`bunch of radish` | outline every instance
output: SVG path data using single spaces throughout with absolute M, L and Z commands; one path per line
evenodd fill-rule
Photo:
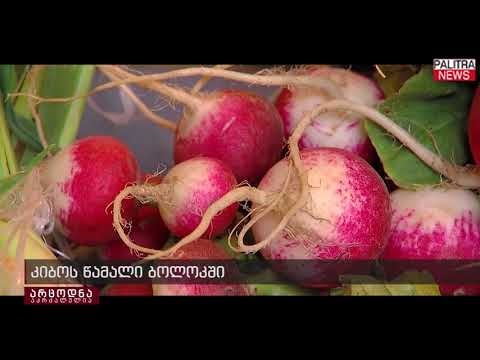
M 131 195 L 157 201 L 161 214 L 170 230 L 183 239 L 170 248 L 160 251 L 154 251 L 135 245 L 122 229 L 123 219 L 118 213 L 114 220 L 121 239 L 134 249 L 152 253 L 146 258 L 171 257 L 214 230 L 220 219 L 234 213 L 240 202 L 251 201 L 256 212 L 240 234 L 237 252 L 255 252 L 260 250 L 266 259 L 313 259 L 321 260 L 344 259 L 377 259 L 386 245 L 386 236 L 390 223 L 390 207 L 388 191 L 382 179 L 360 155 L 372 161 L 373 149 L 363 128 L 363 115 L 346 117 L 343 110 L 334 108 L 326 114 L 317 116 L 312 127 L 319 125 L 330 129 L 331 135 L 317 138 L 315 142 L 296 150 L 299 162 L 293 166 L 289 159 L 279 160 L 285 135 L 296 146 L 294 130 L 304 117 L 317 105 L 327 104 L 338 96 L 371 107 L 380 101 L 383 95 L 373 81 L 346 70 L 327 67 L 318 67 L 286 76 L 281 79 L 271 76 L 275 81 L 282 81 L 287 85 L 298 82 L 298 89 L 286 88 L 280 93 L 275 106 L 255 95 L 236 91 L 220 91 L 203 95 L 193 95 L 165 85 L 143 84 L 187 105 L 185 113 L 176 130 L 175 157 L 177 164 L 164 180 L 176 173 L 184 173 L 184 183 L 189 186 L 181 191 L 183 196 L 175 197 L 175 191 L 167 200 L 165 193 L 166 184 L 152 188 L 144 186 L 133 186 L 125 189 L 115 201 L 114 208 L 118 209 L 123 199 Z M 194 165 L 204 156 L 215 157 L 233 170 L 238 182 L 259 183 L 258 188 L 243 186 L 232 187 L 216 198 L 206 198 L 202 216 L 193 218 L 184 204 L 191 203 L 190 192 L 198 191 L 197 201 L 203 201 L 204 185 L 212 193 L 218 185 L 199 180 L 207 176 L 222 179 L 217 173 Z M 243 237 L 251 227 L 257 245 L 243 245 Z M 178 227 L 178 219 L 184 219 L 190 226 L 183 233 Z M 103 69 L 126 80 L 125 71 L 108 69 Z M 299 178 L 294 166 L 302 166 L 306 179 Z M 303 189 L 304 181 L 308 182 L 310 189 Z M 198 180 L 190 182 L 194 171 Z M 299 198 L 308 200 L 299 205 Z M 167 210 L 165 204 L 170 202 L 172 206 Z M 287 96 L 292 103 L 286 104 Z M 232 223 L 233 217 L 227 223 Z
M 385 99 L 383 93 L 374 80 L 349 70 L 328 66 L 308 66 L 286 74 L 251 75 L 228 70 L 224 67 L 183 69 L 161 74 L 140 76 L 116 66 L 98 66 L 113 81 L 98 87 L 96 91 L 135 83 L 185 105 L 183 117 L 175 128 L 174 165 L 166 174 L 151 181 L 143 176 L 135 158 L 128 148 L 113 138 L 98 136 L 82 139 L 45 161 L 41 168 L 42 185 L 50 190 L 56 230 L 78 245 L 100 246 L 102 258 L 108 260 L 127 260 L 170 258 L 187 260 L 232 258 L 214 242 L 217 237 L 227 232 L 230 236 L 243 224 L 231 251 L 238 253 L 260 253 L 266 260 L 343 260 L 408 259 L 413 260 L 480 259 L 480 204 L 477 195 L 469 189 L 424 188 L 417 191 L 400 189 L 390 193 L 378 170 L 372 166 L 377 156 L 363 125 L 366 119 L 378 124 L 400 141 L 423 161 L 461 187 L 480 188 L 480 178 L 476 170 L 460 171 L 414 140 L 412 136 L 374 108 Z M 169 78 L 195 76 L 215 76 L 268 86 L 281 86 L 278 96 L 272 101 L 250 92 L 228 89 L 200 93 L 200 85 L 190 92 L 165 84 Z M 250 295 L 243 285 L 155 285 L 151 293 L 155 295 Z M 470 119 L 469 138 L 474 157 L 477 162 L 479 151 L 476 140 L 480 122 L 480 91 L 476 93 Z M 289 269 L 278 266 L 275 270 L 303 287 L 336 287 L 338 283 L 320 284 L 318 280 L 322 274 L 313 272 L 300 280 Z M 444 294 L 470 294 L 479 290 L 474 287 L 441 284 Z M 241 205 L 247 201 L 249 211 L 240 222 L 235 221 Z M 109 288 L 109 294 L 122 294 L 122 286 Z M 139 289 L 139 294 L 150 294 L 151 284 Z M 165 246 L 170 235 L 179 239 L 173 245 Z M 248 231 L 253 235 L 254 243 L 245 243 Z M 156 118 L 157 123 L 165 127 L 165 122 Z M 151 119 L 156 117 L 144 109 Z

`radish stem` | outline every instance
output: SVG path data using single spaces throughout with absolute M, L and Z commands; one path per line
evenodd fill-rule
M 118 71 L 128 73 L 129 77 L 125 79 L 111 82 L 98 86 L 87 94 L 73 97 L 55 98 L 45 98 L 23 92 L 10 94 L 12 97 L 23 96 L 31 97 L 40 102 L 67 102 L 126 84 L 138 83 L 138 85 L 148 86 L 142 83 L 148 82 L 168 80 L 173 78 L 199 76 L 218 77 L 251 84 L 253 85 L 274 86 L 301 86 L 315 88 L 323 90 L 335 98 L 343 98 L 342 94 L 337 85 L 330 80 L 318 77 L 286 75 L 255 75 L 221 69 L 209 68 L 202 67 L 182 69 L 156 74 L 137 76 L 116 66 L 110 66 L 102 65 L 102 67 L 113 68 L 117 74 Z M 161 89 L 157 87 L 157 90 Z
M 182 90 L 156 82 L 149 82 L 144 84 L 148 89 L 154 90 L 165 96 L 178 101 L 182 103 L 192 110 L 199 108 L 203 102 L 199 98 Z M 98 66 L 100 69 L 106 73 L 115 74 L 125 79 L 132 76 L 129 72 L 118 67 Z M 118 81 L 124 81 L 122 80 L 115 80 Z
M 191 94 L 197 94 L 207 83 L 211 78 L 210 76 L 204 76 L 198 81 L 192 89 L 191 92 Z M 234 65 L 217 65 L 213 67 L 215 68 L 222 69 L 227 69 L 233 66 Z
M 237 239 L 238 245 L 238 250 L 242 251 L 246 253 L 254 253 L 268 245 L 283 228 L 282 224 L 279 224 L 275 230 L 266 238 L 260 242 L 254 245 L 245 245 L 243 241 L 244 237 L 249 229 L 277 206 L 280 201 L 287 191 L 290 184 L 291 176 L 291 166 L 289 166 L 287 176 L 283 187 L 281 191 L 277 194 L 275 199 L 264 209 L 258 214 L 253 217 L 242 229 Z M 233 230 L 229 237 L 228 242 L 230 245 L 230 238 L 233 232 Z M 237 250 L 232 247 L 233 250 L 237 251 Z

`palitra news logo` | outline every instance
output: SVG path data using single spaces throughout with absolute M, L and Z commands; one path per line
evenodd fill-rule
M 434 59 L 433 66 L 433 75 L 435 81 L 476 81 L 476 59 Z

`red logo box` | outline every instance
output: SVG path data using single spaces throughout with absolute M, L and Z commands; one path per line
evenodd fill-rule
M 433 66 L 433 76 L 435 81 L 476 81 L 477 76 L 476 71 L 476 59 L 434 59 Z
M 94 305 L 99 304 L 100 293 L 98 288 L 85 286 L 83 287 L 24 287 L 24 304 L 29 305 Z

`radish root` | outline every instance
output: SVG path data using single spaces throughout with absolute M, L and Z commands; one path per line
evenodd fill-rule
M 146 83 L 140 82 L 137 85 L 144 86 L 148 89 L 153 90 L 169 98 L 177 101 L 185 105 L 192 110 L 199 108 L 203 101 L 197 96 L 177 88 L 156 82 L 151 81 Z M 154 75 L 147 75 L 141 76 L 133 75 L 127 71 L 117 66 L 107 66 L 99 65 L 98 68 L 106 74 L 116 75 L 117 80 L 113 81 L 111 84 L 117 82 L 121 86 L 123 81 L 127 81 L 132 78 L 135 79 Z M 136 81 L 131 82 L 135 83 Z M 103 85 L 110 84 L 108 83 Z
M 291 169 L 293 164 L 290 162 L 286 179 L 283 186 L 282 190 L 277 194 L 272 202 L 262 210 L 259 214 L 254 216 L 242 229 L 237 239 L 238 245 L 238 249 L 234 248 L 231 244 L 231 238 L 233 231 L 229 234 L 228 242 L 230 246 L 234 251 L 241 252 L 250 253 L 254 253 L 267 246 L 277 235 L 285 227 L 280 224 L 276 227 L 272 233 L 265 239 L 258 243 L 254 245 L 245 245 L 243 240 L 247 232 L 251 227 L 274 209 L 282 199 L 284 195 L 287 191 L 290 184 L 291 176 Z M 253 209 L 246 217 L 251 215 L 256 209 Z
M 150 255 L 141 260 L 146 261 L 164 257 L 169 257 L 182 247 L 200 238 L 209 228 L 211 222 L 218 212 L 239 201 L 250 200 L 260 204 L 267 203 L 266 194 L 257 189 L 248 187 L 242 187 L 234 189 L 212 204 L 203 215 L 202 221 L 193 232 L 168 249 L 160 251 L 139 246 L 133 243 L 123 229 L 126 223 L 121 214 L 121 204 L 123 200 L 133 197 L 139 199 L 148 200 L 153 198 L 158 200 L 158 191 L 156 188 L 162 184 L 154 186 L 131 186 L 127 187 L 118 195 L 114 201 L 113 216 L 114 226 L 120 237 L 125 244 L 133 249 Z
M 211 78 L 210 76 L 204 76 L 195 84 L 191 91 L 191 94 L 197 94 L 208 82 Z M 234 65 L 217 65 L 212 68 L 224 69 L 228 69 L 232 67 Z
M 128 124 L 130 120 L 134 117 L 136 109 L 135 105 L 131 99 L 124 91 L 120 91 L 119 93 L 120 101 L 121 105 L 122 103 L 123 111 L 121 112 L 112 112 L 103 110 L 92 97 L 88 98 L 87 103 L 94 111 L 102 116 L 116 125 L 124 125 Z

